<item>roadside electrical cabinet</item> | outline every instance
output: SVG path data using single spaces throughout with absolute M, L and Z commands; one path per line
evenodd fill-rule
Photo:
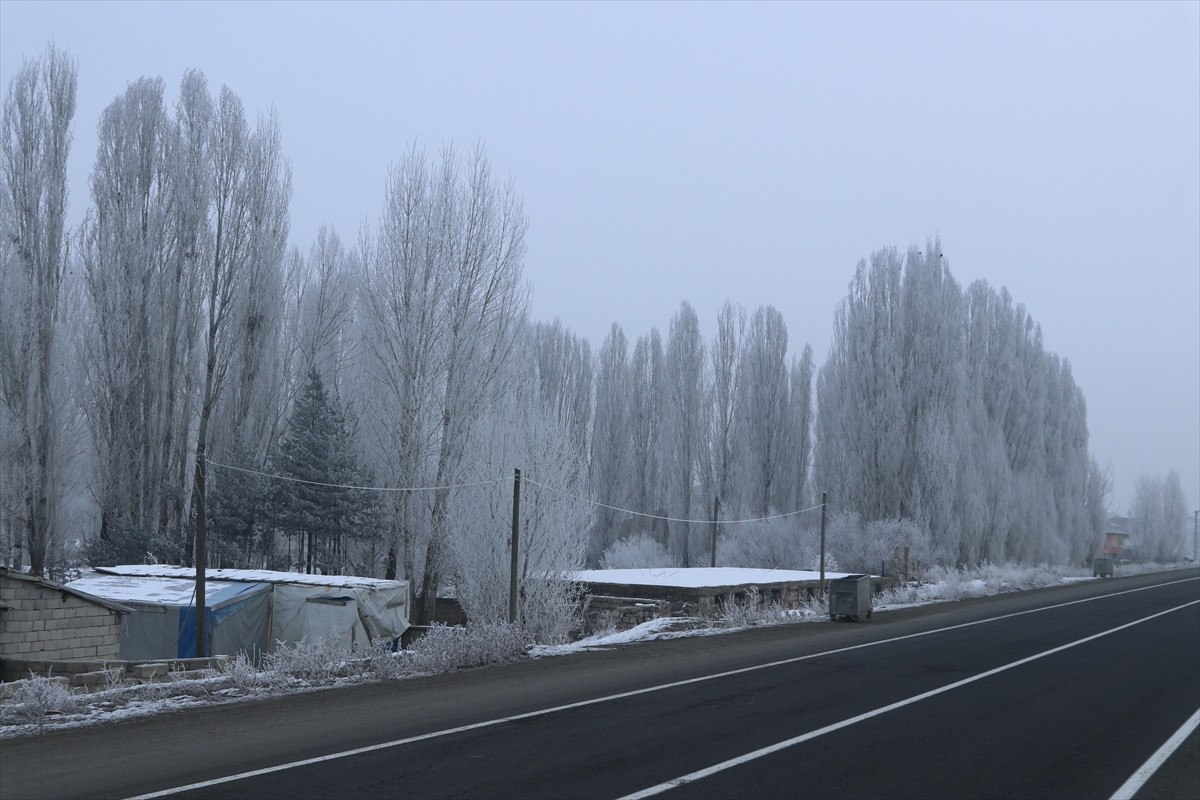
M 831 621 L 840 617 L 848 618 L 854 621 L 872 618 L 872 591 L 870 575 L 862 574 L 852 574 L 829 581 L 829 610 Z

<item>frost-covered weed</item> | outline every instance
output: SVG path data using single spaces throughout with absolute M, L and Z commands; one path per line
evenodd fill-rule
M 310 685 L 327 685 L 333 682 L 345 668 L 352 654 L 333 637 L 323 637 L 315 641 L 306 640 L 296 643 L 276 642 L 274 650 L 263 655 L 263 665 L 273 681 L 286 684 L 294 680 Z
M 795 612 L 784 609 L 779 603 L 763 603 L 758 588 L 752 588 L 743 601 L 726 603 L 720 609 L 716 621 L 719 627 L 735 628 L 792 621 L 796 618 Z
M 1090 576 L 1090 572 L 1083 569 L 1042 564 L 1031 566 L 985 564 L 971 569 L 961 569 L 932 566 L 926 572 L 923 581 L 905 586 L 898 586 L 886 592 L 876 602 L 880 605 L 899 605 L 989 596 L 1005 593 L 1062 584 L 1064 578 Z
M 434 624 L 412 647 L 413 667 L 419 671 L 439 673 L 461 668 L 512 662 L 523 656 L 526 651 L 526 643 L 519 627 L 501 623 L 487 625 L 470 625 L 466 627 L 452 627 Z
M 269 684 L 269 674 L 261 671 L 253 664 L 245 652 L 240 652 L 237 657 L 226 664 L 223 671 L 224 676 L 232 687 L 242 693 L 252 693 Z

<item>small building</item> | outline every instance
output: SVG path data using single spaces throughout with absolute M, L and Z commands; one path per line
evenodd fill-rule
M 1106 521 L 1104 540 L 1100 555 L 1109 556 L 1116 560 L 1136 560 L 1136 551 L 1132 534 L 1132 520 L 1125 517 L 1111 517 Z
M 598 618 L 608 617 L 619 631 L 652 619 L 677 613 L 699 616 L 717 615 L 725 606 L 755 601 L 761 604 L 773 604 L 785 609 L 793 609 L 816 597 L 820 590 L 820 573 L 815 571 L 735 568 L 671 568 L 588 570 L 569 573 L 567 578 L 583 585 L 585 600 L 585 625 L 592 626 Z M 872 578 L 872 589 L 878 593 L 892 580 L 876 576 Z M 839 572 L 825 572 L 826 582 L 846 575 Z
M 28 676 L 27 662 L 115 660 L 119 658 L 121 632 L 124 620 L 134 610 L 123 604 L 17 571 L 0 567 L 0 660 L 3 664 L 0 668 L 4 680 Z
M 230 625 L 230 637 L 210 641 L 211 653 L 234 655 L 253 639 L 257 651 L 272 649 L 276 641 L 291 643 L 331 638 L 343 647 L 368 646 L 374 641 L 399 639 L 409 626 L 410 590 L 408 582 L 352 576 L 315 575 L 264 570 L 206 569 L 206 619 L 210 619 L 208 630 L 220 632 L 222 625 Z M 177 608 L 177 628 L 166 623 L 163 636 L 156 639 L 160 657 L 172 657 L 190 647 L 182 630 L 186 624 L 194 642 L 194 569 L 167 565 L 124 565 L 96 568 L 98 574 L 71 584 L 116 601 L 133 603 L 141 614 L 145 610 L 135 598 Z M 172 630 L 178 631 L 174 646 L 164 635 Z
M 133 610 L 126 618 L 120 637 L 120 659 L 130 661 L 196 657 L 196 613 L 194 580 L 95 574 L 72 582 L 69 587 L 109 601 L 117 602 Z M 269 605 L 271 590 L 270 584 L 208 581 L 205 587 L 205 635 L 208 653 L 235 656 L 243 652 L 254 661 L 271 646 Z

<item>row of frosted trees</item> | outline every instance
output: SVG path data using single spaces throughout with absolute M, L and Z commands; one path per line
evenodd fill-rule
M 981 281 L 963 291 L 950 273 L 938 241 L 923 250 L 881 250 L 859 265 L 847 296 L 837 311 L 832 349 L 817 381 L 816 480 L 845 507 L 868 519 L 911 518 L 928 531 L 940 560 L 968 565 L 984 561 L 1083 562 L 1098 546 L 1106 515 L 1107 477 L 1089 456 L 1085 401 L 1066 361 L 1044 349 L 1040 330 L 1023 307 Z
M 640 536 L 675 565 L 706 565 L 712 556 L 709 521 L 769 517 L 809 508 L 827 490 L 834 510 L 860 521 L 850 538 L 863 559 L 887 556 L 891 541 L 864 548 L 866 531 L 920 532 L 927 558 L 952 563 L 1083 560 L 1098 542 L 1108 484 L 1088 455 L 1085 404 L 1065 362 L 1047 351 L 1024 309 L 982 283 L 960 290 L 934 243 L 923 252 L 882 251 L 860 266 L 837 316 L 830 357 L 818 372 L 810 347 L 789 347 L 787 327 L 776 308 L 721 308 L 708 338 L 694 308 L 682 302 L 664 335 L 655 328 L 631 341 L 616 324 L 597 350 L 560 323 L 531 322 L 522 270 L 527 222 L 514 186 L 495 177 L 482 150 L 430 157 L 414 146 L 390 170 L 378 222 L 351 246 L 323 227 L 307 253 L 288 248 L 291 183 L 277 119 L 266 113 L 251 126 L 234 91 L 211 92 L 200 72 L 185 74 L 173 106 L 161 78 L 135 80 L 103 112 L 84 223 L 66 230 L 65 166 L 74 109 L 75 65 L 53 48 L 14 77 L 4 106 L 0 260 L 0 530 L 21 544 L 34 570 L 71 559 L 78 544 L 92 561 L 159 559 L 189 563 L 202 536 L 208 563 L 344 571 L 411 578 L 423 617 L 440 588 L 450 583 L 476 619 L 504 617 L 514 467 L 522 470 L 523 605 L 552 638 L 570 617 L 568 597 L 540 578 L 553 571 L 600 563 L 614 547 Z M 818 515 L 723 529 L 723 536 L 796 538 Z M 813 566 L 771 545 L 775 566 Z

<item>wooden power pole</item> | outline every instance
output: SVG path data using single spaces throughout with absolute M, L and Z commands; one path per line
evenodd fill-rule
M 517 620 L 518 588 L 518 544 L 521 474 L 519 469 L 515 469 L 512 510 L 511 546 L 509 609 L 509 622 L 514 624 Z

